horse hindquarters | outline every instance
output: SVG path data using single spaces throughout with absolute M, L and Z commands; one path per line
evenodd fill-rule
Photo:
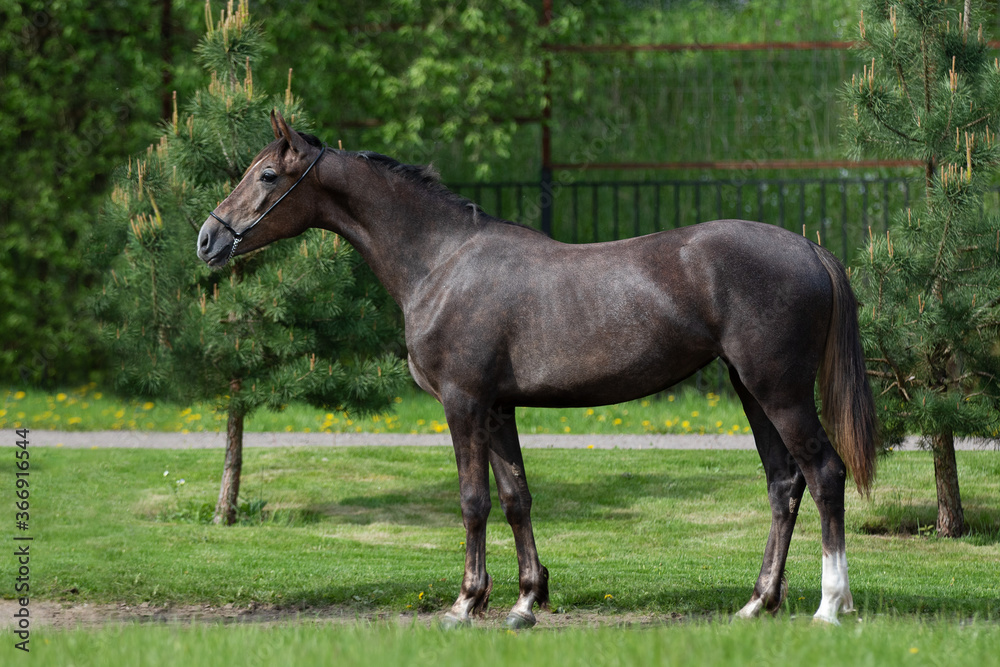
M 738 392 L 744 384 L 742 398 L 752 421 L 757 446 L 766 469 L 773 514 L 772 530 L 754 597 L 741 613 L 754 614 L 766 603 L 781 603 L 779 584 L 801 488 L 801 478 L 807 485 L 820 513 L 823 550 L 822 600 L 815 618 L 836 624 L 838 612 L 854 610 L 847 574 L 844 522 L 844 492 L 847 468 L 817 417 L 813 396 L 817 367 L 822 366 L 820 389 L 824 400 L 824 417 L 860 488 L 865 489 L 874 467 L 873 427 L 870 392 L 865 377 L 853 295 L 842 267 L 829 253 L 813 246 L 829 281 L 823 300 L 805 290 L 770 316 L 770 320 L 759 332 L 757 355 L 745 355 L 731 361 L 739 377 L 734 377 Z M 821 318 L 828 323 L 822 336 L 806 321 Z M 755 403 L 762 413 L 754 418 Z M 784 502 L 795 504 L 795 508 L 782 507 Z

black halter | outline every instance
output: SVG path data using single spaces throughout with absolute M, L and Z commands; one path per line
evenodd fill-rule
M 245 235 L 249 232 L 289 194 L 294 190 L 297 185 L 305 178 L 324 154 L 327 148 L 324 145 L 316 157 L 290 188 L 242 232 L 236 232 L 231 225 L 213 211 L 209 215 L 217 220 L 232 234 L 234 238 L 230 254 L 226 261 L 229 262 L 235 254 L 237 246 L 243 239 Z

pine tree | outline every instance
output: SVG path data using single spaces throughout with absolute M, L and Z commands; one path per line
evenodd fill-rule
M 898 214 L 887 235 L 873 234 L 853 280 L 861 303 L 859 315 L 884 434 L 889 442 L 900 440 L 907 433 L 918 433 L 933 452 L 938 502 L 937 534 L 959 537 L 965 530 L 954 447 L 954 437 L 998 438 L 1000 431 L 1000 230 L 997 215 L 983 210 L 983 193 L 1000 163 L 996 132 L 1000 125 L 1000 61 L 989 57 L 987 40 L 969 5 L 942 0 L 866 1 L 860 24 L 861 48 L 868 65 L 844 88 L 848 107 L 847 134 L 855 156 L 869 155 L 920 160 L 924 165 L 925 196 L 911 209 Z
M 405 376 L 404 365 L 386 350 L 401 339 L 389 299 L 354 250 L 334 234 L 318 231 L 233 260 L 223 271 L 211 271 L 195 256 L 198 230 L 206 216 L 239 181 L 255 154 L 273 138 L 267 114 L 275 106 L 302 128 L 308 125 L 288 87 L 282 99 L 273 98 L 254 88 L 251 63 L 260 56 L 262 28 L 251 21 L 244 0 L 235 9 L 231 1 L 216 23 L 206 3 L 208 30 L 197 51 L 211 79 L 207 89 L 199 91 L 181 115 L 176 109 L 157 144 L 125 166 L 91 240 L 94 263 L 105 268 L 107 278 L 95 300 L 102 336 L 115 360 L 116 389 L 130 395 L 185 401 L 207 400 L 227 416 L 227 452 L 214 522 L 232 524 L 236 517 L 242 459 L 243 420 L 260 407 L 278 411 L 295 400 L 320 406 L 362 412 L 387 408 Z

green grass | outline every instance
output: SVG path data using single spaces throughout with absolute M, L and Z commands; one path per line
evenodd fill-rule
M 214 412 L 209 404 L 185 406 L 149 401 L 123 401 L 92 385 L 56 392 L 10 388 L 0 390 L 0 429 L 21 428 L 85 431 L 98 430 L 128 430 L 181 432 L 225 430 L 225 416 Z M 675 393 L 606 407 L 555 409 L 521 408 L 516 415 L 521 433 L 592 433 L 596 434 L 693 433 L 749 433 L 749 427 L 738 400 L 729 396 L 684 389 Z M 440 433 L 448 430 L 443 409 L 431 396 L 415 388 L 397 397 L 391 413 L 362 417 L 316 409 L 306 405 L 291 405 L 278 414 L 260 409 L 247 420 L 247 431 L 417 433 Z
M 239 605 L 254 603 L 294 608 L 331 605 L 359 612 L 439 611 L 458 594 L 464 550 L 455 465 L 450 447 L 253 449 L 245 452 L 242 499 L 268 502 L 255 521 L 227 529 L 199 523 L 183 510 L 215 499 L 222 462 L 219 451 L 33 448 L 31 462 L 34 597 L 68 602 Z M 744 451 L 583 450 L 526 450 L 526 468 L 535 498 L 533 517 L 540 554 L 550 571 L 553 609 L 696 615 L 731 613 L 747 602 L 770 525 L 763 472 L 755 453 Z M 918 532 L 907 538 L 890 534 L 900 524 L 933 522 L 934 484 L 928 453 L 896 453 L 883 461 L 873 503 L 849 495 L 847 521 L 852 590 L 864 618 L 885 614 L 998 618 L 1000 587 L 995 568 L 1000 556 L 1000 462 L 992 451 L 958 453 L 964 503 L 973 533 L 959 540 L 940 540 Z M 820 536 L 816 508 L 808 500 L 803 507 L 789 557 L 789 613 L 806 616 L 816 610 L 820 595 Z M 516 557 L 512 538 L 495 497 L 488 533 L 488 567 L 495 580 L 493 604 L 501 610 L 516 599 Z M 13 597 L 12 581 L 0 579 L 0 597 Z
M 645 629 L 628 628 L 574 629 L 549 632 L 538 630 L 520 633 L 470 630 L 449 633 L 419 625 L 367 624 L 341 626 L 307 623 L 282 624 L 275 626 L 150 626 L 108 627 L 93 631 L 35 631 L 32 641 L 32 665 L 220 665 L 238 657 L 240 665 L 397 665 L 420 664 L 449 665 L 487 664 L 604 665 L 914 665 L 969 664 L 988 666 L 1000 663 L 1000 625 L 984 622 L 928 622 L 910 619 L 881 619 L 838 629 L 768 620 L 749 623 L 684 623 Z

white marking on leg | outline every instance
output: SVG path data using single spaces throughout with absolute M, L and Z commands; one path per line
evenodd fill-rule
M 763 599 L 756 597 L 752 599 L 736 614 L 737 618 L 748 619 L 757 617 L 763 606 Z
M 847 561 L 845 551 L 832 554 L 824 554 L 822 558 L 822 599 L 814 619 L 834 624 L 839 624 L 837 617 L 839 611 L 848 612 L 854 611 L 853 601 L 849 586 Z

